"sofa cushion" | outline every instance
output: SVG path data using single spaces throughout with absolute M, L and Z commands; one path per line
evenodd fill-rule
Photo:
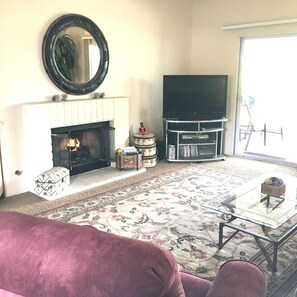
M 185 296 L 188 297 L 205 297 L 207 294 L 212 284 L 213 283 L 209 281 L 192 275 L 187 273 L 181 272 L 180 271 L 183 287 L 185 292 Z

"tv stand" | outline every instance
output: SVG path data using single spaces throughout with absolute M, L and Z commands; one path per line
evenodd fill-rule
M 223 160 L 226 158 L 222 153 L 223 133 L 224 129 L 223 125 L 228 119 L 222 118 L 223 119 L 207 120 L 180 120 L 164 119 L 164 133 L 165 137 L 166 159 L 169 162 L 185 162 L 202 161 Z

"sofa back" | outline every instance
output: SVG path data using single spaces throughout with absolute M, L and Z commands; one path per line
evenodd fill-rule
M 160 296 L 180 297 L 184 296 L 184 292 L 179 271 L 175 260 L 171 253 L 160 247 L 150 243 L 131 239 L 100 231 L 90 226 L 82 226 L 11 212 L 0 212 L 0 228 L 1 232 L 0 241 L 0 292 L 6 292 L 8 296 L 45 297 L 85 297 L 111 296 L 128 297 L 145 297 Z

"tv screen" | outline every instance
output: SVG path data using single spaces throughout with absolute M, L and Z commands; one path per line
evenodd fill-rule
M 164 75 L 163 80 L 163 118 L 172 119 L 189 120 L 210 119 L 217 119 L 226 117 L 227 93 L 228 79 L 228 75 Z

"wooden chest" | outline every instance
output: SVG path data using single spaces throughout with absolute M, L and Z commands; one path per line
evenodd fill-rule
M 116 164 L 117 168 L 122 169 L 136 169 L 138 170 L 142 165 L 142 154 L 140 153 L 136 155 L 116 155 Z

